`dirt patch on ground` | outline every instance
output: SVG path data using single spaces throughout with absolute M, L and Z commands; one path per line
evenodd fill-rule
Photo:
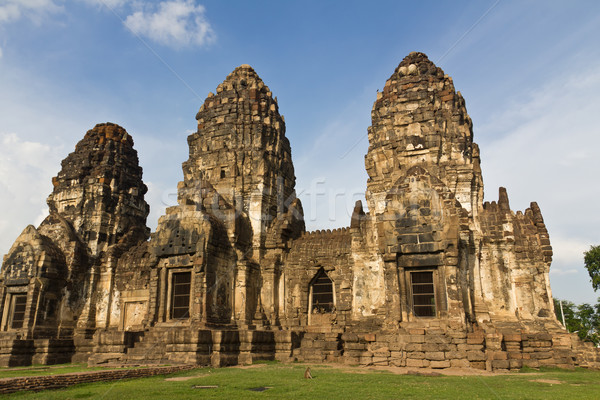
M 330 363 L 324 364 L 298 363 L 279 363 L 277 367 L 284 368 L 290 368 L 301 365 L 305 367 L 310 366 L 314 372 L 324 368 L 331 368 L 340 370 L 346 373 L 365 374 L 379 371 L 382 372 L 388 372 L 400 375 L 434 376 L 492 376 L 514 374 L 521 376 L 528 375 L 532 376 L 541 375 L 541 372 L 530 372 L 526 373 L 518 372 L 494 372 L 469 368 L 449 368 L 443 369 L 421 368 L 402 367 L 386 366 L 351 366 L 343 364 Z M 250 365 L 241 365 L 231 366 L 227 368 L 250 369 L 263 368 L 270 364 L 252 364 Z M 532 381 L 553 384 L 560 384 L 564 382 L 547 379 L 537 379 Z M 185 377 L 167 378 L 167 380 L 187 380 L 197 377 L 206 376 L 206 374 L 189 377 Z
M 165 378 L 165 381 L 185 381 L 193 379 L 198 378 L 204 377 L 210 375 L 208 374 L 200 374 L 198 375 L 189 376 L 177 377 Z
M 450 368 L 442 369 L 420 368 L 397 367 L 384 366 L 380 367 L 367 367 L 370 368 L 389 371 L 398 374 L 422 375 L 427 376 L 439 376 L 443 375 L 454 376 L 462 376 L 485 375 L 492 375 L 499 374 L 492 372 L 470 368 Z
M 462 376 L 485 375 L 490 376 L 500 374 L 482 370 L 463 368 L 452 368 L 442 369 L 420 368 L 400 367 L 386 366 L 361 366 L 351 367 L 341 364 L 325 364 L 327 366 L 342 370 L 349 373 L 370 373 L 376 371 L 385 371 L 401 375 L 435 376 L 441 376 L 445 375 L 450 376 Z M 318 369 L 321 365 L 315 365 Z
M 241 365 L 231 366 L 231 368 L 248 369 L 258 368 L 262 368 L 266 366 L 268 364 L 251 364 L 249 365 Z
M 209 376 L 211 375 L 209 374 L 196 374 L 198 375 L 177 377 L 165 378 L 165 381 L 185 381 L 193 379 L 198 378 Z M 252 364 L 250 365 L 239 365 L 228 367 L 230 368 L 247 369 L 263 368 L 266 364 Z
M 558 380 L 548 379 L 536 379 L 534 380 L 530 380 L 530 382 L 537 382 L 551 384 L 563 384 L 564 382 Z
M 281 363 L 277 366 L 283 368 L 291 368 L 299 366 L 310 367 L 313 371 L 326 368 L 331 370 L 331 368 L 340 370 L 346 373 L 365 374 L 379 371 L 384 372 L 390 372 L 395 374 L 404 375 L 433 376 L 490 376 L 512 374 L 524 375 L 523 373 L 517 372 L 493 372 L 471 368 L 448 368 L 444 369 L 422 368 L 401 367 L 387 366 L 354 366 L 338 363 L 315 364 L 311 363 Z M 227 368 L 239 368 L 243 369 L 252 368 L 261 368 L 268 364 L 251 364 L 253 365 L 233 366 Z M 540 373 L 532 373 L 533 376 Z

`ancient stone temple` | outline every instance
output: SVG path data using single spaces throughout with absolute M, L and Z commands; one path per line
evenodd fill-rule
M 276 97 L 248 64 L 238 67 L 207 98 L 196 116 L 198 131 L 188 137 L 189 159 L 183 163 L 184 180 L 178 184 L 178 205 L 167 209 L 153 233 L 145 226 L 149 208 L 143 197 L 146 191 L 132 137 L 121 127 L 110 123 L 95 125 L 63 162 L 48 200 L 50 214 L 39 227 L 27 226 L 4 258 L 0 275 L 0 365 L 86 361 L 90 363 L 192 363 L 222 366 L 268 359 L 435 368 L 466 367 L 493 370 L 518 369 L 524 365 L 599 366 L 599 352 L 566 332 L 555 318 L 549 280 L 552 249 L 542 215 L 536 202 L 523 212 L 511 211 L 506 190 L 500 187 L 498 201 L 483 203 L 483 186 L 478 147 L 473 141 L 473 124 L 451 79 L 421 53 L 411 53 L 399 64 L 374 102 L 365 163 L 369 177 L 366 186 L 366 206 L 358 201 L 347 228 L 306 233 L 301 202 L 295 195 L 295 179 L 290 146 Z

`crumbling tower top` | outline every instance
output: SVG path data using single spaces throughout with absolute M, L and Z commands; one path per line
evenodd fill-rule
M 143 198 L 148 189 L 142 180 L 142 168 L 139 166 L 137 152 L 133 147 L 133 139 L 122 126 L 111 123 L 102 123 L 89 130 L 81 141 L 76 145 L 75 150 L 62 161 L 62 169 L 53 180 L 54 188 L 47 201 L 51 213 L 58 213 L 72 224 L 76 231 L 88 245 L 93 254 L 97 255 L 109 245 L 115 243 L 132 228 L 146 229 L 146 218 L 150 208 Z
M 480 206 L 483 195 L 478 146 L 473 142 L 472 122 L 467 113 L 463 97 L 455 89 L 452 79 L 422 53 L 413 52 L 403 59 L 385 84 L 383 91 L 378 94 L 372 110 L 372 124 L 369 128 L 369 149 L 365 159 L 369 180 L 367 184 L 367 198 L 370 210 L 380 210 L 385 192 L 393 189 L 396 182 L 413 166 L 420 166 L 439 179 L 450 189 L 465 209 L 471 213 Z
M 428 75 L 440 79 L 444 79 L 444 73 L 442 69 L 429 60 L 426 54 L 419 52 L 412 52 L 404 58 L 396 68 L 392 77 L 400 78 L 404 76 L 419 76 L 423 77 Z M 411 65 L 415 65 L 412 68 Z
M 289 206 L 295 198 L 295 179 L 289 140 L 285 137 L 285 122 L 279 111 L 278 101 L 251 66 L 244 64 L 234 69 L 216 89 L 216 94 L 210 93 L 197 114 L 198 131 L 188 137 L 189 159 L 183 163 L 184 180 L 179 193 L 180 201 L 190 201 L 197 203 L 203 200 L 197 198 L 198 188 L 210 186 L 230 205 L 250 219 L 253 230 L 253 241 L 255 246 L 263 246 L 267 229 L 276 218 L 287 212 Z

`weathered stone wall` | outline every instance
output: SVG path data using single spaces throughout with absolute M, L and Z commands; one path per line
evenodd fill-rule
M 433 271 L 437 289 L 435 298 L 436 314 L 437 318 L 452 318 L 464 321 L 464 315 L 461 283 L 458 278 L 459 272 L 459 246 L 461 230 L 465 230 L 464 221 L 467 213 L 455 198 L 453 193 L 439 180 L 420 167 L 415 166 L 409 169 L 389 192 L 386 198 L 386 207 L 383 213 L 377 216 L 377 225 L 379 241 L 379 249 L 386 259 L 397 262 L 401 297 L 402 321 L 415 318 L 414 305 L 410 299 L 410 272 Z
M 14 315 L 5 312 L 2 316 L 1 325 L 3 331 L 12 331 L 24 339 L 35 335 L 39 337 L 54 337 L 57 332 L 57 321 L 59 317 L 60 294 L 66 284 L 67 267 L 64 255 L 52 241 L 30 225 L 21 234 L 4 259 L 3 270 L 3 284 L 0 289 L 0 297 L 4 310 L 14 309 L 16 298 L 26 296 L 24 307 L 24 313 L 19 328 L 17 320 L 13 321 Z
M 343 333 L 306 332 L 302 336 L 300 347 L 293 351 L 294 358 L 307 362 L 340 362 L 352 365 L 369 365 L 440 369 L 449 368 L 471 368 L 492 371 L 514 371 L 526 366 L 533 368 L 544 366 L 554 366 L 570 369 L 576 366 L 595 368 L 600 367 L 600 358 L 597 350 L 589 343 L 583 344 L 576 335 L 551 329 L 544 331 L 537 326 L 537 332 L 525 333 L 526 327 L 517 325 L 505 326 L 499 331 L 495 329 L 488 331 L 476 328 L 469 332 L 463 324 L 454 321 L 448 322 L 437 320 L 426 322 L 405 324 L 402 328 L 392 331 L 363 331 L 359 329 L 349 330 Z
M 480 263 L 483 300 L 494 319 L 518 319 L 553 318 L 554 314 L 548 277 L 552 254 L 549 237 L 539 208 L 535 202 L 524 212 L 511 212 L 505 188 L 500 188 L 500 198 L 498 202 L 485 203 L 481 215 L 482 243 Z
M 156 267 L 158 268 L 159 283 L 155 297 L 159 302 L 158 318 L 149 320 L 159 322 L 165 322 L 169 320 L 167 288 L 169 284 L 169 273 L 188 270 L 192 271 L 192 302 L 190 310 L 190 321 L 216 322 L 227 323 L 231 322 L 233 299 L 233 284 L 235 268 L 235 255 L 222 222 L 204 211 L 200 205 L 180 205 L 169 209 L 166 215 L 159 220 L 159 226 L 149 245 L 158 260 Z
M 311 326 L 329 330 L 342 328 L 351 318 L 352 300 L 353 266 L 351 242 L 352 238 L 348 228 L 305 233 L 291 244 L 291 249 L 284 262 L 283 273 L 284 295 L 281 319 L 283 325 L 290 328 Z M 309 295 L 311 281 L 321 268 L 334 283 L 334 296 L 335 308 L 332 312 L 324 313 L 309 307 L 310 300 Z
M 150 293 L 155 293 L 158 284 L 154 267 L 158 261 L 155 255 L 151 251 L 147 241 L 131 249 L 120 257 L 115 272 L 116 279 L 113 289 L 113 304 L 111 304 L 111 318 L 107 326 L 111 328 L 126 331 L 140 331 L 146 329 L 150 324 L 157 308 L 152 300 L 157 298 Z
M 75 352 L 75 348 L 72 339 L 58 339 L 54 338 L 48 339 L 16 339 L 3 334 L 0 343 L 0 366 L 25 366 L 33 364 L 54 364 L 70 362 Z

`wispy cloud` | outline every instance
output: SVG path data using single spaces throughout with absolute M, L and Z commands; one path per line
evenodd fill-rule
M 0 35 L 3 39 L 1 45 L 7 45 L 7 36 L 4 31 L 7 25 L 12 24 L 23 19 L 27 19 L 36 25 L 40 25 L 49 18 L 49 15 L 58 13 L 63 11 L 63 7 L 55 3 L 54 0 L 0 0 Z M 3 51 L 0 47 L 0 60 L 3 56 Z
M 213 42 L 216 38 L 214 31 L 205 16 L 205 9 L 202 5 L 198 5 L 192 0 L 176 0 L 162 2 L 156 7 L 147 6 L 127 17 L 124 24 L 135 34 L 149 39 L 160 44 L 177 48 L 189 46 L 204 46 Z
M 87 3 L 92 5 L 96 5 L 100 7 L 108 7 L 112 9 L 120 8 L 121 7 L 127 4 L 129 4 L 133 2 L 132 0 L 83 0 Z
M 597 123 L 597 94 L 600 90 L 599 60 L 593 60 L 556 76 L 544 84 L 519 93 L 512 99 L 507 107 L 499 110 L 486 124 L 475 128 L 482 154 L 482 166 L 486 188 L 487 200 L 496 200 L 498 186 L 507 186 L 512 208 L 516 210 L 526 208 L 530 201 L 538 200 L 549 232 L 554 252 L 554 257 L 551 272 L 553 290 L 558 297 L 589 301 L 594 297 L 583 262 L 583 253 L 592 244 L 597 244 L 600 236 L 600 216 L 598 212 L 596 199 L 600 197 L 600 187 L 596 184 L 600 170 L 600 159 L 594 156 L 594 150 L 600 146 Z
M 45 198 L 51 191 L 51 175 L 57 171 L 61 156 L 64 150 L 62 146 L 54 146 L 43 143 L 24 140 L 18 135 L 14 133 L 0 133 L 0 145 L 2 149 L 0 156 L 0 209 L 11 211 L 0 214 L 0 249 L 7 250 L 27 224 L 38 225 L 47 214 L 47 208 L 45 204 Z M 32 209 L 37 208 L 37 214 L 32 214 Z M 16 220 L 23 223 L 15 224 Z
M 14 22 L 22 18 L 27 18 L 31 20 L 35 23 L 40 23 L 47 14 L 61 11 L 62 7 L 57 4 L 52 0 L 4 0 L 4 4 L 0 5 L 0 23 Z
M 555 275 L 557 276 L 572 275 L 579 274 L 577 273 L 581 272 L 574 268 L 566 269 L 553 268 L 550 272 L 550 273 L 553 277 Z
M 571 226 L 568 221 L 592 225 L 600 222 L 593 199 L 600 195 L 600 187 L 593 184 L 597 179 L 597 174 L 600 169 L 600 159 L 592 156 L 592 150 L 600 146 L 596 117 L 597 111 L 596 95 L 600 89 L 600 73 L 597 68 L 600 63 L 592 68 L 588 66 L 569 75 L 560 76 L 517 100 L 476 131 L 488 139 L 481 144 L 483 167 L 488 193 L 496 193 L 495 187 L 502 185 L 508 186 L 515 208 L 524 208 L 531 200 L 540 199 L 542 209 L 558 221 L 564 222 L 563 226 Z M 576 233 L 576 229 L 564 233 L 564 237 Z M 588 232 L 600 233 L 600 228 Z

